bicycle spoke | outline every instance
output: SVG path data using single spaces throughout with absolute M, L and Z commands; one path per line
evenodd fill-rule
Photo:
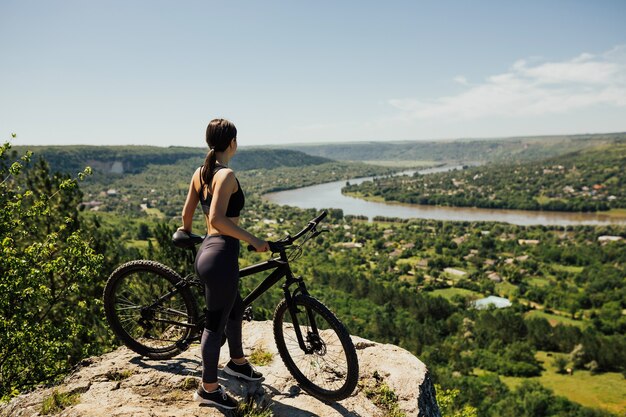
M 186 317 L 188 317 L 188 314 L 182 311 L 177 310 L 172 308 L 159 308 L 158 312 L 163 312 L 172 313 L 170 314 Z
M 139 306 L 130 306 L 128 307 L 119 307 L 115 310 L 119 311 L 134 310 L 138 310 L 142 308 Z
M 118 285 L 121 290 L 117 292 L 115 300 L 115 314 L 120 325 L 127 334 L 148 348 L 165 348 L 172 345 L 188 334 L 189 330 L 181 324 L 189 324 L 190 319 L 185 302 L 170 282 L 158 274 L 146 270 L 130 273 L 122 278 Z M 179 322 L 181 326 L 157 321 L 166 320 L 170 322 Z

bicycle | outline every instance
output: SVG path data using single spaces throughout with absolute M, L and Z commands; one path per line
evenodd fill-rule
M 335 315 L 321 302 L 309 295 L 303 278 L 294 276 L 289 263 L 301 255 L 303 244 L 325 231 L 316 229 L 318 225 L 328 214 L 324 211 L 293 237 L 289 235 L 280 240 L 269 243 L 272 256 L 269 260 L 241 269 L 240 278 L 264 271 L 273 270 L 260 284 L 245 297 L 246 319 L 251 320 L 251 303 L 285 277 L 282 287 L 285 296 L 276 306 L 273 317 L 273 332 L 278 351 L 285 365 L 304 391 L 321 400 L 336 401 L 347 398 L 355 389 L 358 379 L 359 369 L 356 351 L 347 329 Z M 196 299 L 192 289 L 199 289 L 203 294 L 204 286 L 195 274 L 183 277 L 167 266 L 151 260 L 136 260 L 122 264 L 110 275 L 104 290 L 104 306 L 107 319 L 114 333 L 126 346 L 142 356 L 154 359 L 169 359 L 186 350 L 192 342 L 200 340 L 204 325 L 204 315 L 199 313 Z M 172 239 L 175 246 L 192 250 L 195 258 L 196 246 L 203 241 L 204 236 L 177 231 Z M 304 239 L 298 246 L 294 242 L 300 238 Z M 250 245 L 247 250 L 255 250 Z

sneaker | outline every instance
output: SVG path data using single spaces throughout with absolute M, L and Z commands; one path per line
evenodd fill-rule
M 252 367 L 249 362 L 244 363 L 246 364 L 239 365 L 230 360 L 223 369 L 227 374 L 238 377 L 242 378 L 249 381 L 258 381 L 262 379 L 263 375 Z
M 238 404 L 236 400 L 227 394 L 224 390 L 222 386 L 218 386 L 217 390 L 211 392 L 207 392 L 203 387 L 201 383 L 197 390 L 194 394 L 194 400 L 203 404 L 211 405 L 230 410 L 237 408 Z

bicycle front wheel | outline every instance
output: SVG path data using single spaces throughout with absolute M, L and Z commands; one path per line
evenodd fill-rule
M 280 355 L 285 365 L 304 390 L 315 397 L 328 401 L 337 401 L 347 398 L 355 389 L 359 375 L 357 354 L 349 334 L 344 326 L 329 309 L 316 299 L 306 295 L 297 295 L 291 299 L 291 309 L 285 299 L 280 302 L 274 313 L 274 337 Z M 298 329 L 301 337 L 299 342 Z
M 117 268 L 108 279 L 104 292 L 104 306 L 107 319 L 113 331 L 126 346 L 141 355 L 154 359 L 167 359 L 175 356 L 185 350 L 194 334 L 194 326 L 198 320 L 195 300 L 189 288 L 177 286 L 183 280 L 178 274 L 168 267 L 157 262 L 145 260 L 139 260 L 126 263 Z

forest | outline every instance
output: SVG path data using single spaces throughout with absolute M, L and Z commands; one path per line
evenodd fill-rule
M 507 209 L 569 211 L 603 211 L 626 207 L 626 140 L 614 144 L 598 146 L 547 159 L 491 164 L 431 175 L 395 176 L 380 177 L 358 185 L 347 185 L 342 191 L 347 194 L 364 198 L 374 198 L 405 203 Z
M 403 347 L 418 356 L 429 368 L 442 388 L 460 390 L 451 411 L 456 414 L 469 407 L 481 416 L 620 416 L 626 393 L 620 388 L 626 375 L 626 226 L 570 227 L 520 226 L 498 223 L 381 219 L 369 223 L 356 216 L 344 216 L 341 210 L 329 208 L 328 230 L 294 265 L 314 294 L 337 313 L 352 334 Z M 180 213 L 191 174 L 202 163 L 203 153 L 174 157 L 170 162 L 138 164 L 138 171 L 89 173 L 94 170 L 52 164 L 23 149 L 14 151 L 8 142 L 0 148 L 1 260 L 0 396 L 5 400 L 38 384 L 58 380 L 85 357 L 114 349 L 118 344 L 104 321 L 101 299 L 103 286 L 112 269 L 126 260 L 145 258 L 161 261 L 183 274 L 193 271 L 189 253 L 171 246 L 170 235 L 180 224 Z M 271 240 L 300 229 L 316 212 L 269 204 L 260 197 L 265 192 L 366 175 L 387 176 L 389 168 L 311 158 L 299 152 L 282 155 L 281 161 L 292 159 L 298 163 L 279 165 L 266 154 L 247 149 L 251 162 L 247 165 L 242 151 L 239 177 L 248 199 L 241 225 Z M 256 320 L 269 319 L 281 293 L 277 288 L 262 297 L 254 307 Z M 509 309 L 474 309 L 474 301 L 490 294 L 505 297 L 513 303 Z M 266 255 L 242 251 L 241 267 L 265 259 Z M 242 292 L 249 291 L 261 277 L 251 277 L 242 283 Z M 200 234 L 205 226 L 198 212 L 193 227 Z M 590 167 L 602 157 L 582 152 Z M 599 386 L 600 397 L 586 398 L 583 393 Z M 566 166 L 574 155 L 549 162 Z M 571 377 L 564 372 L 569 367 L 576 371 Z M 604 157 L 612 162 L 615 151 Z M 585 385 L 573 383 L 587 377 Z M 585 165 L 576 161 L 578 171 Z

